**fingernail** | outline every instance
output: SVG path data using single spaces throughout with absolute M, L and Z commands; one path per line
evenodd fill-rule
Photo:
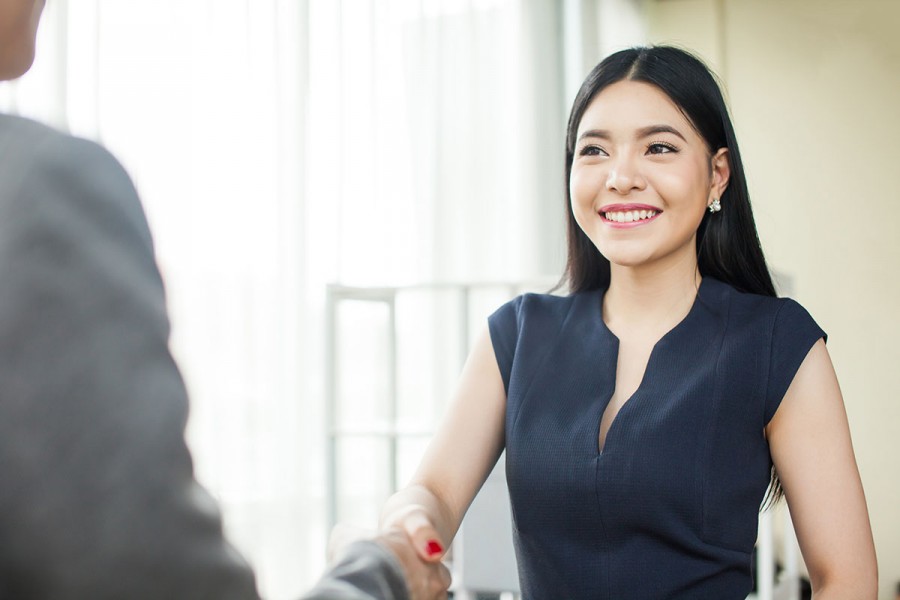
M 432 539 L 427 542 L 426 546 L 426 550 L 429 556 L 432 556 L 443 553 L 443 548 L 441 544 L 437 541 Z

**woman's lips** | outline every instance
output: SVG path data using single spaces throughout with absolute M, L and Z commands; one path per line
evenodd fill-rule
M 603 206 L 598 212 L 603 222 L 615 228 L 630 228 L 648 224 L 657 218 L 663 212 L 655 207 L 649 205 L 637 204 L 616 204 Z

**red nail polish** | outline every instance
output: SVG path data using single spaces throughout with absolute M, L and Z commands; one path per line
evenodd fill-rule
M 429 556 L 434 556 L 434 555 L 443 553 L 443 547 L 438 541 L 434 540 L 429 540 L 426 546 L 426 550 Z

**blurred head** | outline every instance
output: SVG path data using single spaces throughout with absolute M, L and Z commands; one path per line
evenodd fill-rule
M 746 180 L 734 131 L 721 91 L 709 69 L 690 53 L 673 47 L 659 46 L 628 49 L 612 54 L 595 67 L 587 77 L 575 98 L 568 122 L 566 148 L 568 255 L 566 278 L 572 292 L 605 288 L 609 284 L 610 264 L 579 224 L 573 211 L 572 173 L 580 127 L 587 113 L 589 118 L 603 117 L 603 106 L 629 107 L 627 98 L 617 104 L 608 102 L 623 94 L 634 93 L 634 106 L 641 105 L 640 95 L 657 96 L 659 106 L 669 103 L 672 112 L 681 113 L 670 120 L 681 118 L 690 130 L 684 137 L 697 139 L 696 148 L 708 162 L 710 178 L 714 177 L 716 157 L 726 161 L 727 183 L 719 199 L 723 210 L 714 214 L 702 210 L 709 199 L 699 196 L 700 208 L 683 220 L 683 224 L 694 218 L 691 228 L 696 228 L 697 261 L 701 275 L 709 275 L 726 282 L 743 291 L 774 295 L 774 290 L 760 247 L 751 210 Z M 594 104 L 600 94 L 618 82 L 637 82 L 645 85 L 616 87 Z M 633 185 L 620 172 L 618 181 L 609 185 Z
M 0 80 L 8 80 L 17 78 L 26 72 L 31 66 L 34 59 L 36 33 L 40 17 L 46 0 L 0 0 Z

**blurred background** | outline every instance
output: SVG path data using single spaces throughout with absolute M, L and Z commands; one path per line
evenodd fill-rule
M 729 99 L 749 179 L 760 235 L 769 261 L 826 331 L 847 406 L 879 555 L 882 600 L 891 599 L 900 574 L 900 352 L 900 278 L 900 193 L 895 183 L 900 127 L 900 1 L 874 0 L 52 0 L 47 7 L 34 69 L 17 83 L 0 85 L 0 109 L 26 115 L 108 145 L 132 174 L 146 206 L 168 292 L 175 351 L 193 399 L 188 434 L 199 478 L 222 503 L 227 532 L 258 570 L 261 593 L 275 599 L 294 597 L 322 571 L 329 520 L 336 516 L 371 527 L 381 501 L 410 471 L 451 390 L 471 330 L 510 293 L 532 284 L 549 288 L 564 266 L 563 138 L 568 108 L 585 73 L 610 51 L 642 43 L 675 43 L 696 51 L 719 74 Z

